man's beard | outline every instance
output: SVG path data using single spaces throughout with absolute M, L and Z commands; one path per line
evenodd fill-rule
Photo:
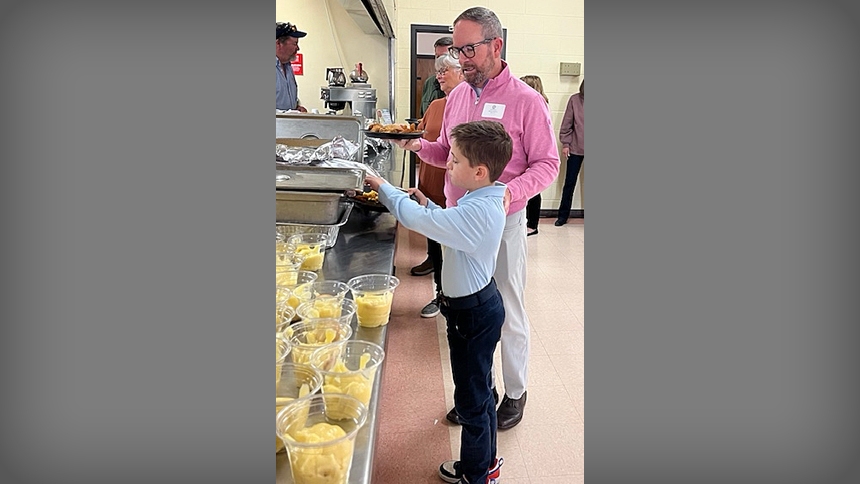
M 471 85 L 475 87 L 480 88 L 484 86 L 488 80 L 487 74 L 495 67 L 495 63 L 493 57 L 489 57 L 483 65 L 475 65 L 474 71 L 470 73 L 463 72 L 466 81 Z

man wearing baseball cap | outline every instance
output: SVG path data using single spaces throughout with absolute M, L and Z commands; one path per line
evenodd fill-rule
M 277 63 L 276 108 L 280 110 L 297 110 L 303 112 L 308 112 L 300 103 L 297 93 L 297 83 L 290 62 L 295 59 L 296 54 L 299 50 L 298 39 L 307 36 L 305 32 L 299 31 L 296 26 L 290 23 L 276 22 L 276 53 Z

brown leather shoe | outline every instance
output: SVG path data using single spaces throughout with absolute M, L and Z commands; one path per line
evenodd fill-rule
M 515 427 L 522 419 L 523 413 L 527 398 L 527 392 L 524 392 L 521 398 L 517 399 L 512 399 L 505 395 L 497 412 L 498 423 L 497 428 L 501 430 L 505 430 Z
M 450 422 L 455 425 L 461 425 L 461 422 L 455 408 L 453 408 L 446 414 L 446 419 Z M 498 404 L 499 400 L 499 396 L 497 391 L 494 387 L 492 390 L 495 404 Z
M 418 265 L 411 268 L 410 273 L 414 276 L 423 276 L 434 272 L 432 260 L 428 257 L 425 261 Z

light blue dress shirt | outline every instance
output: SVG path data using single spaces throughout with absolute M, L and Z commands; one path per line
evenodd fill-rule
M 295 77 L 290 64 L 286 64 L 286 76 L 280 60 L 276 59 L 277 80 L 276 89 L 276 109 L 287 110 L 296 109 L 298 101 L 297 92 L 297 85 Z
M 443 246 L 442 293 L 449 297 L 461 297 L 473 294 L 484 288 L 490 281 L 495 271 L 497 256 L 506 220 L 506 215 L 503 204 L 506 185 L 497 181 L 491 186 L 487 186 L 466 194 L 457 201 L 457 206 L 444 209 L 429 200 L 427 208 L 410 199 L 408 195 L 387 182 L 379 187 L 379 199 L 403 226 L 438 242 Z

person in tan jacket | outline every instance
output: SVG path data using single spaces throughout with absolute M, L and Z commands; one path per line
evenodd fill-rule
M 426 305 L 420 312 L 420 317 L 431 318 L 439 314 L 440 310 L 438 296 L 441 291 L 442 248 L 437 241 L 427 238 L 427 259 L 419 265 L 412 268 L 411 273 L 415 275 L 425 275 L 433 271 L 436 292 L 437 296 Z M 435 167 L 420 160 L 418 178 L 418 189 L 440 207 L 445 208 L 445 199 L 444 188 L 446 169 Z M 436 58 L 436 77 L 445 96 L 464 80 L 459 62 L 448 54 L 444 54 Z M 423 138 L 434 142 L 440 135 L 447 98 L 443 97 L 431 102 L 418 126 L 425 131 Z

